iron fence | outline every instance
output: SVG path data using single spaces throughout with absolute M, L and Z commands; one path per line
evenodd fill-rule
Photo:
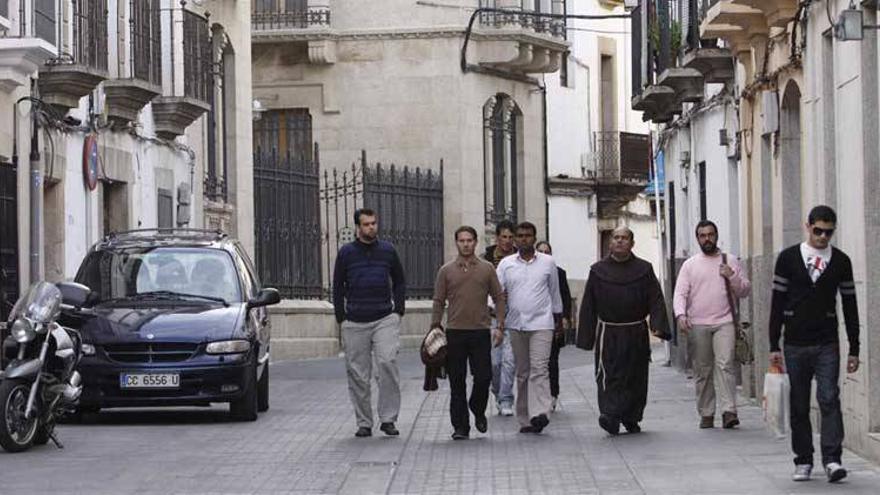
M 378 212 L 380 237 L 394 244 L 403 265 L 407 282 L 407 298 L 428 299 L 432 297 L 434 281 L 437 269 L 443 264 L 443 160 L 438 171 L 407 167 L 385 166 L 379 163 L 371 165 L 367 161 L 366 152 L 362 151 L 360 162 L 343 171 L 325 171 L 321 197 L 324 207 L 325 272 L 328 280 L 325 290 L 329 295 L 335 254 L 341 246 L 355 239 L 354 210 L 365 205 Z
M 108 42 L 107 21 L 108 15 L 107 0 L 73 0 L 73 58 L 75 63 L 84 65 L 88 67 L 102 71 L 106 71 L 108 67 Z
M 330 26 L 330 6 L 308 6 L 307 0 L 257 0 L 253 3 L 252 20 L 252 29 L 256 31 L 268 30 L 301 29 L 316 26 Z
M 211 40 L 209 32 L 208 19 L 188 10 L 183 10 L 183 36 L 184 96 L 207 102 L 211 78 Z
M 595 178 L 601 182 L 648 183 L 650 167 L 650 139 L 649 135 L 610 131 L 600 131 L 594 133 L 594 140 L 593 144 L 594 156 Z
M 264 150 L 258 147 L 254 155 L 255 213 L 255 249 L 257 269 L 264 284 L 278 289 L 284 298 L 313 299 L 322 297 L 320 201 L 318 146 L 315 145 L 313 160 L 287 153 L 280 155 L 276 149 Z
M 17 211 L 17 190 L 16 169 L 13 165 L 0 162 L 0 232 L 3 232 L 0 236 L 0 322 L 5 322 L 8 315 L 17 298 L 19 281 L 18 258 Z
M 131 30 L 131 55 L 130 59 L 131 77 L 145 81 L 158 86 L 162 85 L 161 74 L 161 35 L 160 0 L 130 0 L 131 17 L 129 21 Z

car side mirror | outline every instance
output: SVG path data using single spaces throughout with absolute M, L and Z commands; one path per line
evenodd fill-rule
M 250 309 L 254 308 L 277 304 L 281 301 L 280 294 L 277 289 L 271 288 L 264 288 L 253 298 L 247 302 Z
M 77 308 L 81 308 L 86 304 L 92 291 L 88 286 L 73 282 L 59 282 L 55 284 L 61 293 L 62 299 L 62 303 Z

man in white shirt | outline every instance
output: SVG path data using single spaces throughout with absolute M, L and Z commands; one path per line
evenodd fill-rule
M 536 228 L 532 223 L 523 222 L 518 225 L 515 233 L 519 253 L 503 258 L 497 269 L 498 278 L 508 300 L 506 326 L 510 334 L 514 355 L 517 381 L 516 412 L 521 428 L 520 433 L 539 433 L 548 425 L 551 402 L 548 366 L 554 331 L 561 328 L 562 306 L 557 268 L 553 257 L 535 251 Z M 494 337 L 496 346 L 502 342 L 503 335 L 497 328 Z

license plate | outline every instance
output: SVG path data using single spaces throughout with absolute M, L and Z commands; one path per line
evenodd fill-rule
M 120 388 L 124 389 L 137 388 L 179 388 L 180 384 L 180 375 L 177 373 L 120 373 Z

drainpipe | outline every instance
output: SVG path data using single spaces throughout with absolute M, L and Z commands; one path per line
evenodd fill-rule
M 547 127 L 548 123 L 547 114 L 547 94 L 545 77 L 542 74 L 543 83 L 540 88 L 542 95 L 542 117 L 543 165 L 545 181 L 544 189 L 545 191 L 545 233 L 544 237 L 549 241 L 550 200 L 549 175 L 549 162 L 548 139 L 548 134 Z
M 41 256 L 44 229 L 43 220 L 43 173 L 40 162 L 39 143 L 39 126 L 34 102 L 31 102 L 32 108 L 30 113 L 32 126 L 31 148 L 29 157 L 30 163 L 30 248 L 30 280 L 32 284 L 45 278 Z

